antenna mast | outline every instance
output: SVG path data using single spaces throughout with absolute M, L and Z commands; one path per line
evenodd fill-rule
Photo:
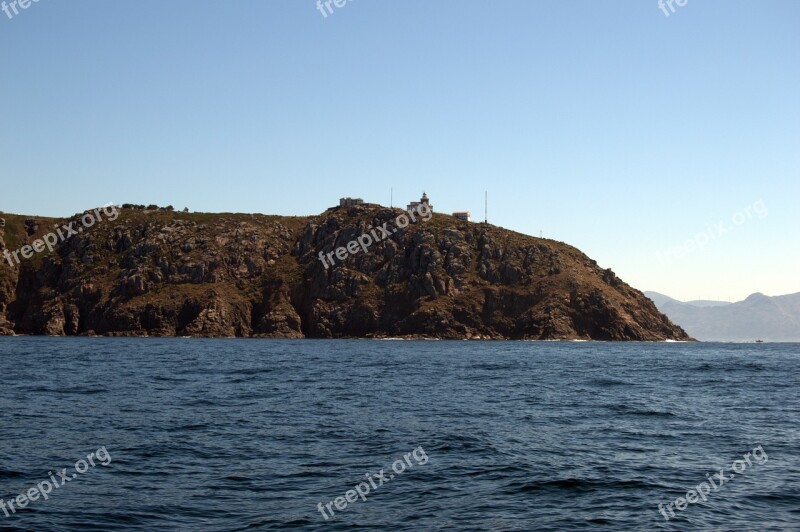
M 486 191 L 485 194 L 485 221 L 484 223 L 488 224 L 488 191 Z

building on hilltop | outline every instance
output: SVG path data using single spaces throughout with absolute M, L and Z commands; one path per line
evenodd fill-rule
M 423 194 L 419 202 L 412 202 L 408 204 L 407 209 L 409 211 L 416 210 L 420 205 L 425 204 L 431 213 L 433 210 L 433 206 L 429 202 L 429 198 L 424 191 Z
M 460 220 L 468 222 L 471 222 L 471 213 L 468 211 L 458 211 L 452 213 L 452 216 Z
M 356 206 L 360 205 L 364 205 L 363 199 L 359 198 L 353 198 L 348 197 L 344 198 L 340 198 L 339 206 L 342 207 Z

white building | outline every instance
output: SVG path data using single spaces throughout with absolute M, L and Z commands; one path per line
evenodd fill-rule
M 458 219 L 463 221 L 470 222 L 471 220 L 471 213 L 468 211 L 458 211 L 452 213 L 452 216 Z

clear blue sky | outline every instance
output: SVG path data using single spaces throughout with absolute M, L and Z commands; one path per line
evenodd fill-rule
M 352 0 L 324 19 L 313 0 L 165 1 L 41 0 L 10 20 L 0 11 L 0 211 L 61 216 L 112 201 L 166 205 L 200 211 L 317 214 L 346 194 L 388 205 L 392 186 L 396 205 L 428 193 L 437 211 L 469 210 L 482 219 L 484 189 L 490 190 L 490 222 L 521 232 L 553 238 L 575 245 L 637 288 L 658 290 L 680 299 L 705 298 L 740 299 L 757 290 L 772 295 L 800 291 L 800 1 L 691 0 L 666 18 L 656 0 L 572 1 Z M 701 249 L 664 261 L 664 252 L 760 201 L 769 210 L 766 217 L 753 216 Z

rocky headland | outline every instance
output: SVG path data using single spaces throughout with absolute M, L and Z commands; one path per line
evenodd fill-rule
M 0 266 L 0 334 L 304 338 L 388 337 L 466 339 L 511 339 L 688 340 L 687 334 L 668 320 L 649 299 L 575 248 L 557 241 L 532 237 L 486 224 L 465 222 L 441 213 L 409 225 L 363 251 L 327 267 L 318 258 L 387 222 L 391 226 L 401 210 L 369 205 L 333 208 L 317 216 L 288 217 L 253 214 L 213 214 L 180 212 L 156 207 L 126 206 L 112 222 L 109 218 L 66 239 L 51 251 L 45 250 L 12 266 L 6 258 Z M 82 213 L 67 220 L 0 213 L 0 252 L 30 245 L 58 226 L 79 220 Z

